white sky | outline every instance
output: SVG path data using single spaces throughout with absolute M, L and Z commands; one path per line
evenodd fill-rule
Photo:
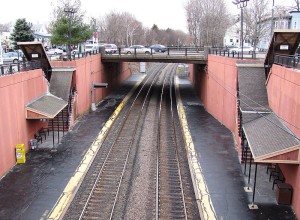
M 177 30 L 182 30 L 187 32 L 186 21 L 184 6 L 188 0 L 81 0 L 82 6 L 82 10 L 86 12 L 86 17 L 93 17 L 97 18 L 102 17 L 112 11 L 119 12 L 128 12 L 134 15 L 137 20 L 141 21 L 143 25 L 150 28 L 154 23 L 161 29 L 171 28 Z M 50 16 L 53 10 L 52 1 L 55 5 L 57 0 L 1 0 L 0 24 L 11 22 L 14 23 L 17 18 L 26 18 L 26 22 L 39 23 L 48 23 L 50 20 Z M 229 9 L 232 14 L 238 14 L 239 10 L 232 3 L 233 0 L 225 0 Z M 294 0 L 275 0 L 275 5 L 280 2 L 285 1 L 285 2 Z M 270 0 L 270 5 L 272 4 L 272 0 Z

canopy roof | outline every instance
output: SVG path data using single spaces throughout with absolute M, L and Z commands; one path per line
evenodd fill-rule
M 52 119 L 69 104 L 65 101 L 60 98 L 57 97 L 50 94 L 47 94 L 35 100 L 34 100 L 26 105 L 25 110 L 26 108 L 26 119 Z
M 251 120 L 245 123 L 242 127 L 246 136 L 254 161 L 254 162 L 273 163 L 280 163 L 299 164 L 299 156 L 300 142 L 298 138 L 287 128 L 282 120 L 273 113 L 265 113 L 261 114 L 259 113 Z

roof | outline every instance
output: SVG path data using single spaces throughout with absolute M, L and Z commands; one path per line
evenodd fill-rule
M 244 123 L 242 127 L 244 131 L 249 146 L 253 156 L 254 162 L 275 163 L 284 163 L 299 164 L 299 156 L 300 142 L 298 138 L 289 130 L 282 120 L 273 113 L 267 113 L 265 114 L 256 114 L 252 119 L 254 120 L 248 120 L 248 122 Z M 243 116 L 244 119 L 244 113 Z
M 265 65 L 268 65 L 273 64 L 274 60 L 274 54 L 287 55 L 294 55 L 297 49 L 300 42 L 300 30 L 298 29 L 293 30 L 291 29 L 287 29 L 283 30 L 274 30 L 273 36 L 270 43 L 268 51 L 266 55 L 265 61 Z
M 66 101 L 70 100 L 69 99 L 70 92 L 73 74 L 73 73 L 75 70 L 75 68 L 59 68 L 57 69 L 53 69 L 52 71 L 52 75 L 50 81 L 50 86 L 49 91 L 50 89 L 50 93 Z
M 62 110 L 69 104 L 65 101 L 51 94 L 46 94 L 35 100 L 27 104 L 25 108 L 26 110 L 26 119 L 52 119 Z
M 261 64 L 255 63 L 251 64 L 245 64 L 239 63 L 238 68 L 238 83 L 239 89 L 240 107 L 242 111 L 269 111 L 268 99 L 267 92 L 265 84 L 266 81 L 265 76 L 265 71 Z M 250 65 L 258 65 L 255 67 Z
M 18 45 L 23 52 L 25 56 L 28 61 L 41 61 L 42 63 L 42 68 L 44 72 L 51 70 L 51 65 L 45 50 L 41 42 L 17 42 Z

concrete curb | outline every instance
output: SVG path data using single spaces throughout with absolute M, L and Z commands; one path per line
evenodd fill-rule
M 136 89 L 142 81 L 145 76 L 139 80 L 118 106 L 103 127 L 99 133 L 97 137 L 87 151 L 79 165 L 68 183 L 52 209 L 48 215 L 48 219 L 55 220 L 62 219 L 65 213 L 81 184 L 95 157 L 98 151 L 101 147 L 111 127 L 125 105 Z
M 205 180 L 200 163 L 198 161 L 198 156 L 196 151 L 194 145 L 190 131 L 189 131 L 187 119 L 181 99 L 179 89 L 179 85 L 178 78 L 176 75 L 176 80 L 175 84 L 176 86 L 176 90 L 177 109 L 185 142 L 190 170 L 192 178 L 195 194 L 200 214 L 201 219 L 208 220 L 217 219 L 216 215 L 210 196 Z

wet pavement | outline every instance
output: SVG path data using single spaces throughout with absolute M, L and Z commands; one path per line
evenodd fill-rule
M 52 151 L 52 139 L 48 138 L 38 149 L 30 151 L 27 155 L 27 160 L 25 164 L 17 164 L 0 182 L 0 219 L 23 219 L 27 220 L 46 219 L 65 187 L 83 158 L 86 152 L 104 124 L 134 84 L 143 74 L 134 74 L 120 89 L 109 96 L 98 106 L 96 111 L 88 114 L 79 119 L 71 131 L 58 141 L 56 151 Z M 243 166 L 239 162 L 232 135 L 228 130 L 208 113 L 204 109 L 193 91 L 190 83 L 186 80 L 180 80 L 181 95 L 193 140 L 207 185 L 217 218 L 230 220 L 241 219 L 296 219 L 290 206 L 277 205 L 275 194 L 276 190 L 272 190 L 272 183 L 268 182 L 268 175 L 264 166 L 259 166 L 255 198 L 255 202 L 258 206 L 258 210 L 249 210 L 248 205 L 252 200 L 252 193 L 245 192 L 243 187 L 247 186 L 248 176 L 243 173 Z M 253 173 L 252 171 L 251 188 L 253 185 Z
M 258 206 L 258 209 L 250 210 L 248 205 L 252 204 L 253 192 L 245 192 L 244 187 L 251 187 L 253 191 L 254 169 L 255 167 L 252 163 L 250 175 L 250 186 L 248 183 L 249 165 L 246 166 L 246 172 L 244 175 L 244 164 L 240 164 L 237 151 L 234 147 L 234 142 L 232 134 L 229 130 L 214 118 L 204 109 L 203 105 L 196 96 L 188 80 L 180 79 L 180 92 L 190 130 L 195 148 L 197 152 L 198 158 L 208 189 L 217 219 L 229 220 L 252 219 L 270 220 L 289 219 L 296 219 L 296 218 L 290 206 L 282 205 L 278 205 L 276 199 L 276 187 L 272 191 L 272 181 L 269 183 L 269 176 L 266 172 L 266 165 L 258 165 L 257 171 L 256 190 L 254 204 Z

